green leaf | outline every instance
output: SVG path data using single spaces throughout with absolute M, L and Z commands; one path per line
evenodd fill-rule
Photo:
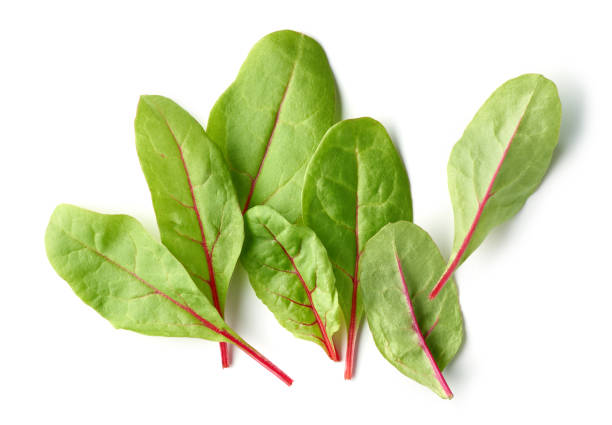
M 332 337 L 339 330 L 341 315 L 333 270 L 325 249 L 312 230 L 302 225 L 293 225 L 272 208 L 265 206 L 257 206 L 248 210 L 245 216 L 246 230 L 246 239 L 242 262 L 249 275 L 249 279 L 257 295 L 272 312 L 280 323 L 297 337 L 315 342 L 323 348 L 332 360 L 338 361 L 339 357 L 334 346 Z
M 291 31 L 279 31 L 266 36 L 255 45 L 242 66 L 236 79 L 217 101 L 210 113 L 207 130 L 212 140 L 219 145 L 227 159 L 243 213 L 251 206 L 265 204 L 274 208 L 292 222 L 296 222 L 301 212 L 300 202 L 305 169 L 323 134 L 337 119 L 338 111 L 334 78 L 325 53 L 318 43 L 305 35 Z
M 425 231 L 410 222 L 403 221 L 387 225 L 367 243 L 361 260 L 362 266 L 359 274 L 361 291 L 369 326 L 378 349 L 388 361 L 405 375 L 430 388 L 443 398 L 452 398 L 452 393 L 441 372 L 456 354 L 461 344 L 463 336 L 463 324 L 456 285 L 452 282 L 444 293 L 433 302 L 428 299 L 428 293 L 434 285 L 437 277 L 444 269 L 444 261 L 436 245 Z
M 553 82 L 538 74 L 526 74 L 507 82 L 497 89 L 480 109 L 452 150 L 448 165 L 448 184 L 454 212 L 455 232 L 453 251 L 447 267 L 430 296 L 435 297 L 455 270 L 482 242 L 491 229 L 515 215 L 538 186 L 546 173 L 558 141 L 561 117 L 561 106 L 556 87 Z
M 116 327 L 145 334 L 178 337 L 195 337 L 209 340 L 233 343 L 289 385 L 291 379 L 239 337 L 223 320 L 215 308 L 196 286 L 185 269 L 164 246 L 154 240 L 135 219 L 124 215 L 104 215 L 69 205 L 59 205 L 50 219 L 45 238 L 47 254 L 52 265 L 60 276 L 69 283 L 77 295 Z
M 200 124 L 187 112 L 171 100 L 160 96 L 142 96 L 139 103 L 135 123 L 137 151 L 143 171 L 150 189 L 162 241 L 174 256 L 183 264 L 202 292 L 206 295 L 223 317 L 224 306 L 229 282 L 239 256 L 244 238 L 243 221 L 236 195 L 225 160 L 219 150 L 208 138 Z M 227 347 L 221 345 L 223 367 L 229 366 Z
M 303 194 L 303 214 L 305 224 L 314 230 L 326 248 L 333 265 L 342 309 L 348 326 L 348 336 L 345 379 L 350 379 L 352 375 L 355 339 L 363 311 L 362 303 L 357 290 L 359 282 L 357 278 L 360 267 L 360 257 L 366 242 L 387 223 L 402 220 L 412 220 L 412 208 L 409 180 L 402 162 L 388 134 L 381 124 L 369 117 L 339 122 L 326 133 L 307 170 Z

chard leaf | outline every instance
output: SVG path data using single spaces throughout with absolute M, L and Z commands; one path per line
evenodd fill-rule
M 305 169 L 323 134 L 336 120 L 338 113 L 334 78 L 325 53 L 318 43 L 306 35 L 290 31 L 279 31 L 266 36 L 255 45 L 242 66 L 236 79 L 217 101 L 210 113 L 207 130 L 212 140 L 219 145 L 228 162 L 243 214 L 250 206 L 266 204 L 274 208 L 292 222 L 296 222 L 301 212 L 300 202 Z
M 267 206 L 257 206 L 248 210 L 245 216 L 246 238 L 242 262 L 249 275 L 249 279 L 257 295 L 272 312 L 280 323 L 297 337 L 315 342 L 323 348 L 331 359 L 335 361 L 339 360 L 332 337 L 340 328 L 341 315 L 333 270 L 325 249 L 313 231 L 305 226 L 291 224 L 279 213 Z
M 191 337 L 233 343 L 289 385 L 293 382 L 289 377 L 238 336 L 224 321 L 216 309 L 197 287 L 185 269 L 164 246 L 154 240 L 135 219 L 124 215 L 104 215 L 69 205 L 59 205 L 51 216 L 45 237 L 47 255 L 53 267 L 62 278 L 68 282 L 77 295 L 116 327 L 150 335 L 181 337 Z
M 222 317 L 229 282 L 241 250 L 244 237 L 243 220 L 233 185 L 224 158 L 217 148 L 208 138 L 200 124 L 186 111 L 171 100 L 160 96 L 142 96 L 139 103 L 135 123 L 137 151 L 143 171 L 150 189 L 162 242 L 187 270 L 198 287 L 210 300 Z M 226 344 L 222 343 L 221 348 L 223 368 L 229 366 L 229 358 Z
M 360 258 L 366 242 L 387 223 L 402 220 L 412 220 L 412 207 L 409 181 L 403 164 L 388 134 L 381 124 L 369 117 L 339 122 L 326 133 L 307 170 L 303 194 L 303 215 L 305 224 L 314 230 L 326 248 L 334 269 L 340 302 L 348 328 L 348 334 L 345 379 L 350 379 L 352 375 L 356 335 L 363 312 L 363 306 L 358 291 L 360 263 Z
M 448 165 L 448 185 L 454 212 L 455 232 L 453 251 L 447 266 L 429 297 L 435 297 L 453 273 L 482 242 L 491 229 L 515 215 L 538 186 L 546 173 L 558 141 L 561 117 L 561 106 L 556 87 L 553 82 L 538 74 L 527 74 L 508 81 L 497 89 L 479 110 L 452 151 Z
M 456 354 L 461 344 L 463 336 L 463 324 L 456 285 L 452 282 L 444 293 L 434 301 L 428 300 L 428 292 L 434 286 L 437 276 L 444 270 L 444 261 L 436 245 L 425 231 L 410 222 L 403 221 L 387 225 L 368 241 L 361 260 L 362 266 L 359 274 L 361 291 L 369 326 L 378 349 L 388 361 L 405 375 L 430 388 L 443 398 L 452 398 L 452 393 L 441 372 Z

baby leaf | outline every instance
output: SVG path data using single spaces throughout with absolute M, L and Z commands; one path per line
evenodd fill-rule
M 338 113 L 334 78 L 325 53 L 318 43 L 305 35 L 291 31 L 279 31 L 266 36 L 255 45 L 242 66 L 236 79 L 220 98 L 211 110 L 207 130 L 212 140 L 219 145 L 227 159 L 243 213 L 251 206 L 265 204 L 271 206 L 293 223 L 297 220 L 301 212 L 300 202 L 305 169 L 323 134 L 336 120 Z
M 248 210 L 245 216 L 246 239 L 242 263 L 249 274 L 249 279 L 257 295 L 274 314 L 279 322 L 297 337 L 315 342 L 323 348 L 332 360 L 339 360 L 332 337 L 339 330 L 341 316 L 333 269 L 322 244 L 311 229 L 301 225 L 293 225 L 272 208 L 265 206 L 257 206 Z
M 124 215 L 104 215 L 69 205 L 59 205 L 50 219 L 45 238 L 48 258 L 59 275 L 68 282 L 79 297 L 118 328 L 126 329 L 149 335 L 181 337 L 193 337 L 233 343 L 290 386 L 292 380 L 288 376 L 244 341 L 225 323 L 216 309 L 196 286 L 185 269 L 164 246 L 154 240 L 135 219 Z
M 243 221 L 233 185 L 223 157 L 216 146 L 210 141 L 200 124 L 187 112 L 171 100 L 160 96 L 142 96 L 139 103 L 135 123 L 137 149 L 143 171 L 150 189 L 162 242 L 187 270 L 197 285 L 213 304 L 222 317 L 228 285 L 241 249 L 244 237 Z M 226 343 L 222 343 L 221 348 L 223 367 L 230 366 Z
M 341 307 L 348 325 L 348 335 L 345 378 L 349 380 L 352 376 L 356 335 L 363 312 L 363 307 L 358 291 L 360 263 L 361 254 L 368 239 L 387 223 L 402 220 L 412 220 L 412 207 L 409 181 L 401 159 L 384 127 L 372 118 L 361 118 L 339 122 L 326 133 L 307 170 L 303 194 L 303 214 L 306 225 L 313 229 L 326 248 L 334 269 Z
M 553 82 L 538 74 L 527 74 L 508 81 L 496 90 L 480 109 L 452 150 L 448 165 L 448 184 L 454 212 L 455 232 L 453 252 L 446 268 L 429 297 L 435 297 L 455 270 L 482 242 L 491 229 L 515 215 L 538 186 L 545 175 L 558 141 L 561 117 L 561 106 L 556 87 Z
M 456 286 L 453 282 L 445 292 L 433 302 L 428 300 L 427 294 L 444 268 L 444 261 L 436 245 L 425 231 L 410 222 L 402 221 L 387 225 L 368 241 L 361 260 L 362 266 L 359 274 L 361 291 L 369 326 L 378 349 L 388 361 L 405 375 L 430 388 L 443 398 L 452 398 L 452 393 L 441 372 L 459 350 L 463 335 L 463 325 Z

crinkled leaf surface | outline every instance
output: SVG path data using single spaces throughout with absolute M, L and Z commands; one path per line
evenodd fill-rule
M 292 222 L 297 220 L 301 212 L 301 194 L 305 169 L 326 130 L 336 121 L 338 114 L 335 81 L 325 53 L 317 42 L 303 34 L 291 31 L 279 31 L 267 35 L 254 46 L 240 70 L 236 79 L 217 101 L 210 113 L 207 130 L 212 140 L 219 145 L 227 159 L 243 213 L 251 206 L 266 204 L 274 208 Z
M 428 294 L 445 265 L 444 260 L 435 244 L 426 232 L 410 222 L 404 221 L 387 225 L 368 241 L 361 260 L 362 267 L 359 274 L 361 291 L 369 326 L 378 349 L 389 362 L 407 376 L 430 388 L 443 398 L 451 398 L 452 394 L 441 372 L 456 354 L 461 344 L 463 336 L 463 324 L 456 285 L 452 281 L 440 296 L 432 301 L 428 299 Z
M 224 159 L 216 146 L 210 141 L 201 125 L 186 111 L 171 100 L 161 96 L 142 96 L 139 103 L 135 123 L 137 151 L 151 194 L 162 241 L 188 271 L 202 292 L 206 295 L 223 317 L 227 288 L 244 240 L 243 222 L 234 187 Z M 227 347 L 221 343 L 222 366 L 229 367 L 229 358 Z
M 222 314 L 229 282 L 241 250 L 244 237 L 243 220 L 231 179 L 223 157 L 216 146 L 210 141 L 200 124 L 187 112 L 171 100 L 160 96 L 141 96 L 135 121 L 137 149 L 143 171 L 150 189 L 162 241 L 174 256 L 183 264 L 198 286 Z
M 313 229 L 326 248 L 333 265 L 342 309 L 348 326 L 347 371 L 344 377 L 351 378 L 355 336 L 364 309 L 357 290 L 361 254 L 368 239 L 389 222 L 412 219 L 412 207 L 409 181 L 403 163 L 384 127 L 378 122 L 370 118 L 360 118 L 339 122 L 326 133 L 307 170 L 303 194 L 303 212 L 304 222 Z
M 197 287 L 185 269 L 164 246 L 154 240 L 136 220 L 128 216 L 100 214 L 69 205 L 59 205 L 54 212 L 47 229 L 45 240 L 48 258 L 59 275 L 68 282 L 78 296 L 115 326 L 145 334 L 179 337 L 194 337 L 217 341 L 225 341 L 235 344 L 287 383 L 291 384 L 291 379 L 236 335 L 223 320 L 216 309 Z
M 491 229 L 515 215 L 538 186 L 546 173 L 558 141 L 561 118 L 561 106 L 556 87 L 553 82 L 538 74 L 527 74 L 508 81 L 496 90 L 480 109 L 452 150 L 448 165 L 448 184 L 454 212 L 455 234 L 452 254 L 446 269 L 431 296 L 436 295 L 453 272 L 482 242 Z
M 257 295 L 274 314 L 279 322 L 296 336 L 319 344 L 334 361 L 339 359 L 331 337 L 340 329 L 341 315 L 333 270 L 325 249 L 313 231 L 305 226 L 291 224 L 279 213 L 267 206 L 257 206 L 248 210 L 245 216 L 246 238 L 242 262 L 249 275 L 249 279 Z

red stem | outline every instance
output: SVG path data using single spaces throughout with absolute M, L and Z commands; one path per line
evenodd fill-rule
M 408 305 L 412 320 L 412 327 L 417 336 L 419 345 L 423 350 L 431 365 L 435 376 L 437 380 L 440 384 L 444 392 L 449 399 L 453 397 L 453 394 L 430 351 L 426 343 L 418 324 L 414 308 L 408 289 L 400 260 L 398 254 L 395 254 L 398 268 L 403 286 L 403 291 Z
M 220 342 L 219 344 L 220 348 L 222 363 L 222 368 L 227 368 L 230 366 L 229 349 L 228 344 L 224 342 Z
M 312 297 L 312 293 L 316 288 L 316 280 L 315 282 L 315 286 L 311 291 L 308 287 L 296 265 L 293 258 L 282 244 L 278 240 L 273 232 L 264 224 L 263 227 L 272 237 L 275 242 L 279 245 L 283 252 L 290 262 L 295 272 L 307 295 L 309 301 L 309 305 L 303 305 L 306 307 L 310 308 L 314 315 L 317 324 L 322 335 L 327 354 L 334 361 L 339 361 L 339 357 L 333 343 L 328 336 L 327 331 L 313 302 Z
M 479 221 L 485 206 L 492 195 L 493 195 L 492 188 L 511 145 L 516 135 L 525 113 L 523 113 L 509 141 L 495 170 L 486 192 L 483 198 L 480 202 L 475 216 L 469 230 L 453 260 L 435 286 L 429 295 L 429 299 L 432 300 L 436 297 L 459 265 L 460 261 L 468 246 L 472 238 L 474 232 Z
M 360 253 L 359 248 L 359 231 L 358 227 L 359 219 L 359 204 L 358 187 L 355 196 L 355 264 L 354 273 L 352 277 L 353 289 L 351 301 L 351 311 L 349 327 L 347 338 L 347 346 L 344 379 L 348 380 L 352 379 L 353 374 L 355 354 L 357 331 L 356 315 L 357 313 L 358 277 Z M 359 178 L 359 158 L 357 148 L 355 152 L 357 176 L 357 182 Z
M 278 124 L 281 111 L 288 89 L 294 73 L 296 64 L 294 63 L 293 67 L 289 76 L 288 82 L 284 89 L 275 117 L 271 132 L 268 138 L 266 146 L 255 177 L 251 179 L 251 184 L 248 195 L 243 208 L 242 213 L 244 215 L 248 209 L 252 198 L 257 181 L 260 175 L 271 144 L 272 139 L 274 135 Z
M 291 386 L 293 382 L 292 378 L 291 378 L 264 356 L 252 347 L 238 339 L 224 330 L 220 330 L 220 334 L 224 336 L 228 339 L 248 355 L 276 376 L 286 384 L 286 385 Z
M 160 290 L 156 287 L 132 271 L 117 263 L 101 252 L 91 247 L 79 240 L 72 238 L 76 241 L 92 252 L 128 274 L 152 290 L 156 294 L 171 302 L 175 305 L 188 313 L 196 319 L 205 327 L 213 332 L 223 336 L 229 340 L 289 386 L 292 384 L 293 380 L 281 370 L 265 357 L 245 342 L 235 337 L 224 329 L 220 329 L 200 315 L 187 305 L 181 303 Z
M 355 354 L 356 338 L 356 308 L 357 288 L 357 284 L 358 283 L 354 282 L 352 298 L 351 314 L 349 327 L 347 339 L 347 345 L 345 367 L 345 371 L 344 378 L 348 380 L 352 379 L 353 374 Z
M 201 236 L 201 240 L 200 244 L 204 252 L 208 271 L 209 279 L 208 283 L 210 287 L 213 304 L 223 319 L 223 312 L 220 305 L 215 277 L 215 273 L 213 265 L 212 254 L 208 247 L 201 217 L 197 204 L 194 190 L 187 164 L 184 157 L 183 150 L 165 116 L 159 109 L 158 112 L 164 120 L 167 127 L 173 138 L 178 150 L 187 180 L 192 202 L 192 208 L 195 213 Z M 230 362 L 227 343 L 221 342 L 220 345 L 222 368 L 229 368 Z

